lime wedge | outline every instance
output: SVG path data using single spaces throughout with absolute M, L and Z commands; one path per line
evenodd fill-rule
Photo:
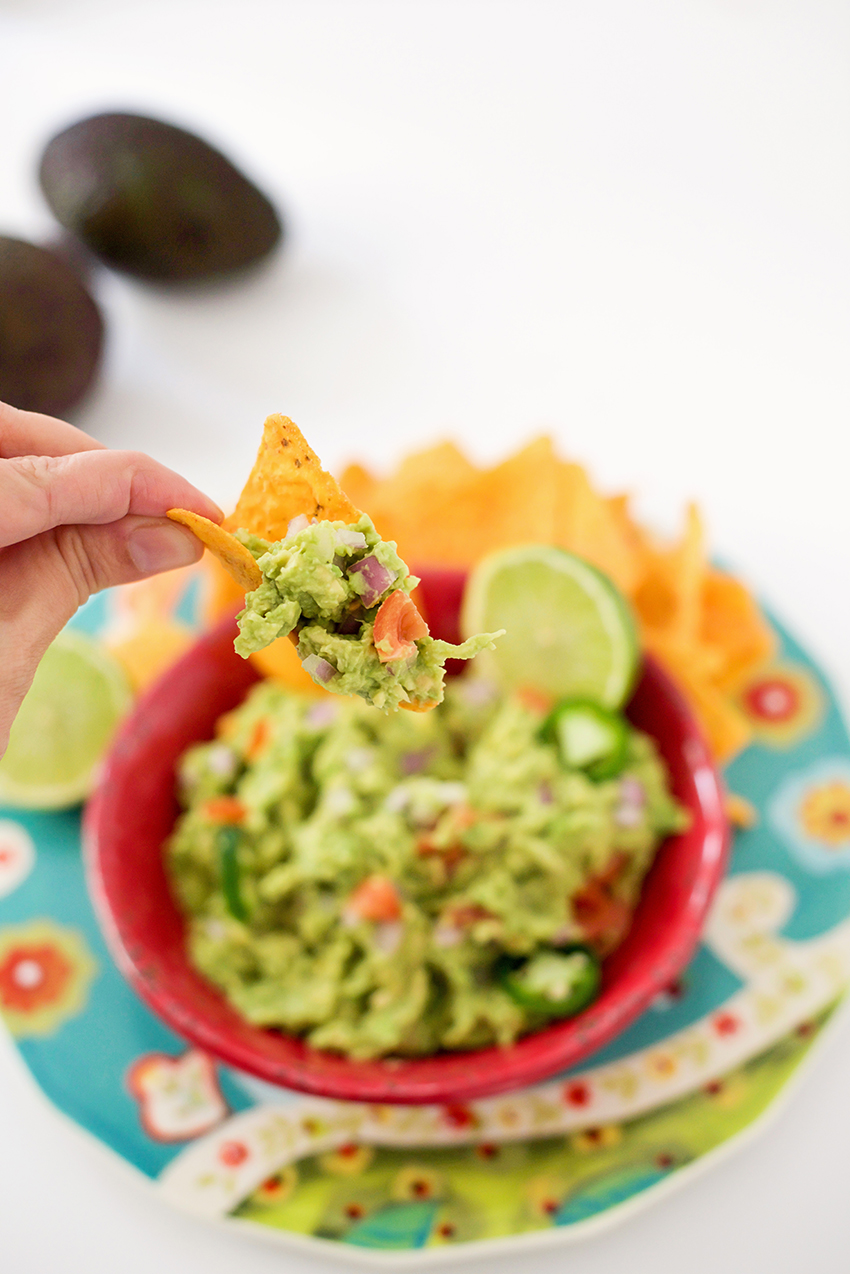
M 634 683 L 639 659 L 639 644 L 629 605 L 611 581 L 583 559 L 550 545 L 525 545 L 498 551 L 483 559 L 468 577 L 460 622 L 464 635 L 501 628 L 507 631 L 492 650 L 482 652 L 476 659 L 476 671 L 509 688 L 530 687 L 555 699 L 582 698 L 615 710 L 624 704 Z
M 9 746 L 0 763 L 0 801 L 15 806 L 34 809 L 56 809 L 72 806 L 84 800 L 93 789 L 97 768 L 118 723 L 133 702 L 128 680 L 120 664 L 97 642 L 79 633 L 64 630 L 47 649 L 11 729 Z

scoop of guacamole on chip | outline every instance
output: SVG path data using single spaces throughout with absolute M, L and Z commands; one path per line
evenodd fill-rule
M 443 705 L 428 714 L 376 712 L 360 699 L 302 698 L 269 681 L 257 685 L 240 707 L 220 720 L 215 740 L 190 748 L 180 766 L 182 813 L 166 853 L 173 886 L 188 920 L 190 957 L 248 1022 L 301 1035 L 312 1045 L 360 1059 L 504 1045 L 556 1018 L 579 1011 L 598 990 L 598 962 L 626 933 L 645 875 L 664 836 L 684 826 L 687 817 L 669 792 L 666 771 L 651 739 L 627 724 L 619 771 L 601 779 L 569 761 L 544 726 L 545 712 L 521 696 L 502 695 L 482 680 L 460 677 L 449 683 Z M 344 608 L 338 576 L 327 573 L 328 599 Z M 381 558 L 387 570 L 401 570 L 388 551 Z
M 411 575 L 392 543 L 382 542 L 368 516 L 362 515 L 356 523 L 311 521 L 304 515 L 293 520 L 286 538 L 273 543 L 239 530 L 235 537 L 252 553 L 262 574 L 262 584 L 247 595 L 245 608 L 238 617 L 239 634 L 234 647 L 244 658 L 282 636 L 297 633 L 298 654 L 311 677 L 324 688 L 343 695 L 356 695 L 384 711 L 406 704 L 429 708 L 443 699 L 444 663 L 449 658 L 469 659 L 491 645 L 497 634 L 482 634 L 456 645 L 433 638 L 409 594 L 419 581 Z

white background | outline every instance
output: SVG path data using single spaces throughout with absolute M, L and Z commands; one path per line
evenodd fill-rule
M 806 642 L 850 700 L 850 8 L 837 0 L 520 0 L 274 0 L 66 3 L 0 2 L 0 231 L 40 239 L 53 232 L 34 177 L 40 145 L 61 126 L 97 109 L 140 109 L 196 129 L 234 156 L 283 207 L 290 235 L 282 253 L 247 281 L 175 294 L 104 276 L 98 285 L 111 333 L 100 387 L 74 419 L 111 445 L 148 449 L 226 503 L 236 496 L 268 411 L 292 414 L 331 467 L 356 456 L 385 468 L 412 446 L 452 434 L 479 459 L 500 458 L 535 431 L 547 430 L 608 489 L 633 489 L 640 512 L 662 528 L 675 528 L 687 497 L 700 500 L 718 556 L 735 563 Z M 759 1142 L 616 1232 L 574 1248 L 522 1259 L 522 1271 L 724 1274 L 845 1273 L 850 1265 L 850 1020 L 844 1019 L 791 1106 Z M 13 1274 L 174 1274 L 325 1270 L 332 1266 L 212 1231 L 168 1212 L 46 1107 L 5 1041 L 0 1046 L 0 1268 Z M 517 1268 L 514 1258 L 485 1262 L 496 1274 Z

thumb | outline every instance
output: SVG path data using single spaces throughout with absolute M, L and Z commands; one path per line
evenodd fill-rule
M 6 748 L 9 728 L 47 647 L 79 607 L 93 593 L 111 586 L 138 580 L 156 573 L 189 565 L 199 559 L 204 547 L 189 531 L 168 519 L 131 515 L 104 525 L 62 526 L 0 551 L 0 720 L 0 756 Z

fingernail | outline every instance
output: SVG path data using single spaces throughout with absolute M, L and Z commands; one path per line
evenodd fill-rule
M 136 568 L 145 575 L 174 569 L 194 563 L 199 556 L 200 544 L 191 533 L 172 523 L 138 527 L 128 538 L 127 545 L 129 555 Z

